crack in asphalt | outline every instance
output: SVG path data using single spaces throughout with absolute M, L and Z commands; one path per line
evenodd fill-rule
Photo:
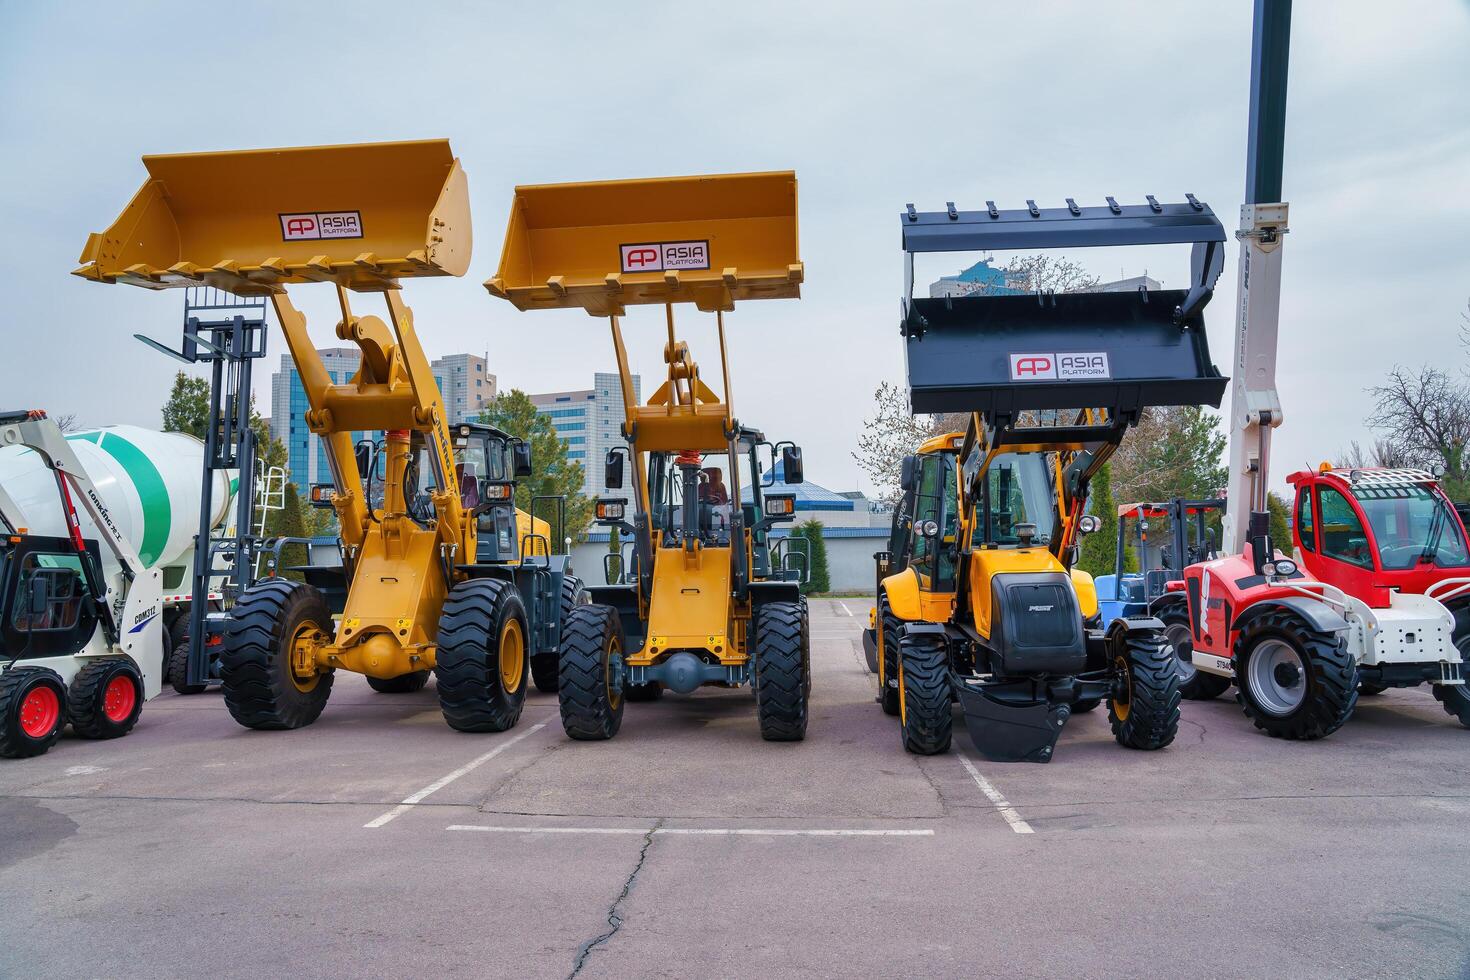
M 625 882 L 621 891 L 608 910 L 607 921 L 609 929 L 585 943 L 579 948 L 572 972 L 568 976 L 568 980 L 573 980 L 584 968 L 594 950 L 609 941 L 621 928 L 625 920 L 621 914 L 620 908 L 629 895 L 646 861 L 654 839 L 655 833 L 664 823 L 660 818 L 645 834 L 636 863 Z
M 1192 726 L 1199 729 L 1199 734 L 1197 744 L 1204 744 L 1207 731 L 1206 726 L 1192 719 L 1184 718 L 1181 717 L 1181 722 Z

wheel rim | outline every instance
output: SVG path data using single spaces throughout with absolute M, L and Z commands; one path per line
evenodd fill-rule
M 1263 711 L 1274 716 L 1283 717 L 1291 714 L 1301 706 L 1307 695 L 1307 667 L 1300 654 L 1292 645 L 1280 639 L 1268 639 L 1257 646 L 1250 656 L 1247 672 L 1247 680 L 1252 696 Z
M 1192 638 L 1189 628 L 1181 624 L 1172 624 L 1166 627 L 1165 635 L 1174 653 L 1177 672 L 1182 684 L 1195 678 L 1198 669 L 1192 664 Z
M 103 700 L 103 713 L 108 720 L 117 723 L 125 722 L 131 715 L 137 703 L 137 692 L 132 680 L 129 676 L 121 674 L 110 680 L 105 690 Z
M 618 681 L 618 676 L 621 669 L 621 653 L 620 644 L 616 637 L 610 637 L 605 650 L 604 664 L 605 682 L 609 706 L 615 710 L 621 702 L 623 693 L 622 686 Z
M 1112 700 L 1112 708 L 1119 722 L 1127 722 L 1131 712 L 1131 673 L 1125 657 L 1120 656 L 1115 659 L 1115 664 L 1118 674 L 1117 690 Z
M 56 691 L 49 685 L 41 684 L 29 691 L 22 702 L 19 714 L 20 728 L 28 738 L 37 739 L 46 737 L 56 728 L 60 715 L 60 699 Z
M 525 658 L 524 638 L 519 620 L 511 616 L 503 625 L 499 640 L 499 666 L 503 688 L 508 693 L 515 693 L 521 685 L 526 663 Z
M 300 625 L 294 633 L 290 645 L 290 661 L 289 674 L 293 685 L 301 692 L 309 692 L 315 688 L 319 680 L 319 673 L 316 667 L 315 654 L 321 640 L 321 633 L 315 623 L 307 622 Z

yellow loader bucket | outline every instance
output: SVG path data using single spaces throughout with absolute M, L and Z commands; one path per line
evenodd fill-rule
M 628 304 L 694 302 L 704 311 L 729 310 L 735 300 L 798 297 L 804 269 L 798 256 L 797 185 L 793 171 L 523 186 L 517 186 L 499 268 L 485 288 L 523 310 L 580 306 L 593 315 L 620 314 Z
M 149 178 L 107 232 L 90 234 L 75 275 L 103 282 L 125 282 L 152 288 L 209 284 L 241 295 L 270 293 L 285 283 L 334 282 L 353 289 L 371 291 L 390 288 L 396 279 L 413 276 L 463 275 L 469 264 L 472 242 L 466 178 L 446 139 L 425 141 L 143 156 Z

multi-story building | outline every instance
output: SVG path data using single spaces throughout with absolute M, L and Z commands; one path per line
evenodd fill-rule
M 445 405 L 447 418 L 450 423 L 477 419 L 480 413 L 497 396 L 497 378 L 488 372 L 486 358 L 469 354 L 452 354 L 432 361 L 431 366 L 438 382 Z
M 280 370 L 272 376 L 272 388 L 270 429 L 272 437 L 287 446 L 289 478 L 304 493 L 312 484 L 330 482 L 331 474 L 322 441 L 308 430 L 304 417 L 309 405 L 300 377 L 289 355 L 282 355 Z M 431 366 L 445 404 L 447 418 L 451 423 L 475 418 L 496 394 L 496 377 L 488 373 L 485 358 L 468 354 L 454 354 L 434 360 Z M 356 373 L 360 363 L 360 348 L 324 348 L 318 351 L 333 383 L 348 383 Z M 363 438 L 366 433 L 356 432 L 353 441 Z
M 991 266 L 992 258 L 979 261 L 955 275 L 942 277 L 929 285 L 929 297 L 934 298 L 969 295 L 977 292 L 992 295 L 1016 294 L 1024 291 L 1022 282 L 1014 281 L 1016 277 L 1007 270 Z
M 304 417 L 309 405 L 300 376 L 289 355 L 282 354 L 280 371 L 272 375 L 271 419 L 270 428 L 272 437 L 287 447 L 289 480 L 304 494 L 312 484 L 331 482 L 331 473 L 324 446 L 320 438 L 309 431 Z M 358 347 L 322 349 L 318 352 L 333 383 L 348 383 L 359 368 L 361 352 Z M 354 441 L 362 437 L 362 433 L 354 433 Z
M 597 372 L 592 389 L 535 394 L 528 396 L 540 413 L 549 419 L 568 450 L 568 458 L 582 464 L 584 472 L 583 493 L 592 497 L 607 494 L 602 463 L 608 448 L 627 444 L 621 433 L 624 411 L 621 382 L 618 373 Z M 641 402 L 641 377 L 633 374 L 633 402 Z

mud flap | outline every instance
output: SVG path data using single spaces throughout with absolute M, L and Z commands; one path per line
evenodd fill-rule
M 868 669 L 871 673 L 878 674 L 878 655 L 876 633 L 876 629 L 864 629 L 862 636 L 863 649 Z
M 1003 700 L 985 692 L 984 688 L 966 684 L 959 687 L 959 696 L 969 734 L 976 749 L 987 760 L 1008 762 L 1019 761 L 1050 762 L 1057 739 L 1071 713 L 1069 705 L 1042 701 Z

